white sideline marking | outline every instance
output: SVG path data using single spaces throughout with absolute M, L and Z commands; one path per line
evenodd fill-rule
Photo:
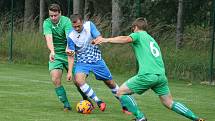
M 39 83 L 43 83 L 48 84 L 53 82 L 45 80 L 44 81 L 32 79 L 21 78 L 17 77 L 9 76 L 11 77 L 6 76 L 8 77 L 0 76 L 0 78 L 1 78 L 8 81 L 27 81 Z

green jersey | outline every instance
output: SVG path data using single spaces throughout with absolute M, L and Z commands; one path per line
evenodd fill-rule
M 136 32 L 129 35 L 132 39 L 132 46 L 136 57 L 138 62 L 139 68 L 138 74 L 142 75 L 143 74 L 165 74 L 165 70 L 160 49 L 157 43 L 147 32 L 143 31 L 138 31 L 140 32 Z
M 51 19 L 49 18 L 46 19 L 43 24 L 43 33 L 44 35 L 51 34 L 52 34 L 53 38 L 54 49 L 56 54 L 61 54 L 65 53 L 65 49 L 67 44 L 67 38 L 66 38 L 68 33 L 72 27 L 72 26 L 71 22 L 69 18 L 64 16 L 61 16 L 58 23 L 56 24 L 52 23 Z

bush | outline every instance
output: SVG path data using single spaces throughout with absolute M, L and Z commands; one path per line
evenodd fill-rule
M 149 32 L 158 42 L 161 48 L 166 69 L 167 76 L 178 80 L 201 81 L 208 80 L 209 62 L 210 42 L 209 29 L 199 26 L 186 26 L 184 33 L 184 43 L 183 47 L 179 50 L 175 49 L 175 25 L 159 25 L 154 25 L 149 28 Z M 42 34 L 34 30 L 29 30 L 28 32 L 24 32 L 20 30 L 14 30 L 13 57 L 13 62 L 16 63 L 41 64 L 47 64 L 48 58 L 48 50 Z M 132 74 L 136 73 L 136 61 L 134 56 L 133 51 L 129 44 L 125 45 L 115 44 L 107 44 L 100 46 L 104 59 L 112 72 L 117 73 L 121 73 Z M 0 61 L 7 61 L 8 53 L 8 48 L 9 32 L 6 32 L 1 29 L 0 44 Z M 107 33 L 111 27 L 106 26 L 109 28 L 103 28 Z M 107 36 L 111 34 L 103 33 Z

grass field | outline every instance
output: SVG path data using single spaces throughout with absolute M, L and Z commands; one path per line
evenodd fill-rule
M 130 121 L 134 116 L 129 116 L 122 113 L 120 108 L 119 103 L 112 95 L 110 91 L 102 82 L 95 80 L 93 76 L 90 76 L 89 83 L 100 98 L 102 98 L 107 104 L 107 108 L 105 112 L 100 112 L 97 107 L 91 115 L 85 115 L 77 113 L 75 109 L 76 103 L 81 100 L 80 96 L 77 92 L 74 85 L 70 82 L 66 82 L 64 74 L 63 83 L 67 91 L 68 96 L 73 109 L 71 112 L 66 113 L 62 111 L 62 104 L 58 101 L 54 91 L 54 87 L 49 78 L 49 73 L 47 70 L 47 66 L 33 65 L 21 65 L 1 63 L 0 66 L 0 121 Z M 210 86 L 195 84 L 188 86 L 186 82 L 182 81 L 176 81 L 170 80 L 169 82 L 171 90 L 175 100 L 182 102 L 192 109 L 196 114 L 207 119 L 209 121 L 215 121 L 215 86 Z M 149 91 L 143 95 L 134 95 L 137 102 L 143 111 L 144 110 L 149 121 L 189 121 L 189 120 L 175 113 L 168 110 L 161 105 L 158 98 L 152 91 Z M 113 76 L 120 84 L 130 76 L 128 75 L 121 75 L 113 74 Z

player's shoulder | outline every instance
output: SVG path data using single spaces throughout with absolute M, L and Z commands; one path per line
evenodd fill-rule
M 71 20 L 69 18 L 65 16 L 61 16 L 61 18 L 60 18 L 62 22 L 67 22 Z
M 44 20 L 43 23 L 43 27 L 47 28 L 48 26 L 48 28 L 52 26 L 53 25 L 50 18 L 48 18 Z
M 91 21 L 84 21 L 84 22 L 83 26 L 86 27 L 90 27 Z
M 50 18 L 46 18 L 43 23 L 51 24 L 51 19 Z
M 61 15 L 61 16 L 62 19 L 71 20 L 66 16 Z

